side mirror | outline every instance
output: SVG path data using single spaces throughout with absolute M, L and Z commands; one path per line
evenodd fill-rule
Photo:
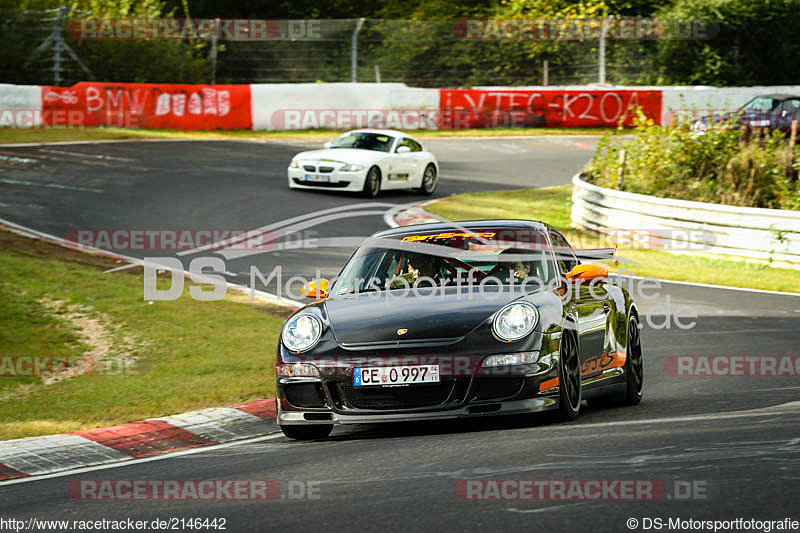
M 310 281 L 308 284 L 303 286 L 302 293 L 308 298 L 312 298 L 314 299 L 327 297 L 329 281 L 325 279 Z
M 401 146 L 397 148 L 396 153 L 408 153 L 411 151 L 410 147 L 406 146 Z
M 609 270 L 605 265 L 593 264 L 587 264 L 583 265 L 576 265 L 570 272 L 566 274 L 566 278 L 571 281 L 580 280 L 588 281 L 599 278 L 604 278 L 608 277 Z
M 330 149 L 332 145 L 332 142 L 330 141 L 328 141 L 324 143 L 323 146 L 325 149 Z

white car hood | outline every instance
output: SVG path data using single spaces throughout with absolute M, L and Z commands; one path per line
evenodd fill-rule
M 360 164 L 371 163 L 390 155 L 390 153 L 361 149 L 338 148 L 340 149 L 324 149 L 302 152 L 293 157 L 296 160 L 320 160 L 325 159 L 355 164 Z

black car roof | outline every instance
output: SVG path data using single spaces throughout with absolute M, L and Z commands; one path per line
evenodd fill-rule
M 500 229 L 533 229 L 546 231 L 551 227 L 545 223 L 539 221 L 510 219 L 506 219 L 496 220 L 490 219 L 488 220 L 478 220 L 425 224 L 418 224 L 394 228 L 373 234 L 372 237 L 377 238 L 388 237 L 409 234 L 414 234 L 441 231 L 454 230 L 458 231 L 462 227 L 468 229 L 477 229 L 490 227 Z

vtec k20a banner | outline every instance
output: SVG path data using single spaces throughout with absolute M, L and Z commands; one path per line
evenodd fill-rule
M 662 90 L 543 90 L 469 89 L 442 89 L 440 96 L 440 129 L 490 128 L 495 127 L 616 127 L 622 119 L 623 126 L 631 126 L 635 115 L 633 108 L 640 107 L 647 117 L 660 122 L 662 102 Z

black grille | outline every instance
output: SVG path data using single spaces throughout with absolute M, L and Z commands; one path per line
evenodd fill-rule
M 304 181 L 297 178 L 293 178 L 294 182 L 301 185 L 308 186 L 326 188 L 340 188 L 347 187 L 350 183 L 350 181 L 328 182 L 322 182 Z
M 505 398 L 513 396 L 519 392 L 523 385 L 524 381 L 524 377 L 517 377 L 504 376 L 500 377 L 483 377 L 477 378 L 476 383 L 477 389 L 475 393 L 474 398 L 478 400 L 492 400 Z
M 320 166 L 319 168 L 319 172 L 324 173 L 329 173 L 333 171 L 334 169 L 334 167 L 326 166 Z
M 324 407 L 325 403 L 325 398 L 320 383 L 294 383 L 285 385 L 285 394 L 287 399 L 292 406 L 303 408 Z
M 307 171 L 311 172 L 315 172 L 316 171 L 316 167 L 311 165 L 304 165 L 303 169 L 304 168 Z
M 357 387 L 347 384 L 340 384 L 339 389 L 343 400 L 352 407 L 360 409 L 382 410 L 399 409 L 410 409 L 435 406 L 444 403 L 448 398 L 453 388 L 453 383 L 449 380 L 436 384 L 426 384 L 392 387 Z

